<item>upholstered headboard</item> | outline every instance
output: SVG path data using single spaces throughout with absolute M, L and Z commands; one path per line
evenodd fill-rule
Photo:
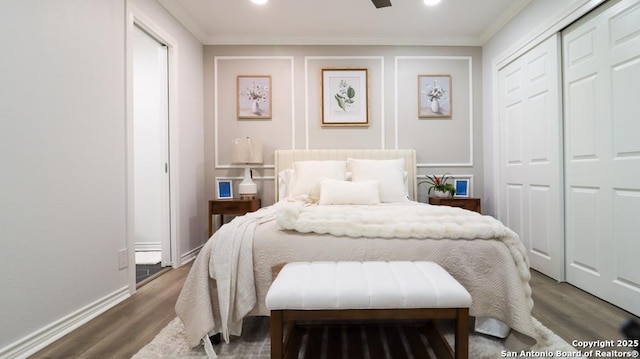
M 415 201 L 417 192 L 416 175 L 416 159 L 415 150 L 373 150 L 351 149 L 343 150 L 275 150 L 275 171 L 276 177 L 280 171 L 291 168 L 293 168 L 293 162 L 297 161 L 320 160 L 345 160 L 349 158 L 364 159 L 373 159 L 380 160 L 404 158 L 407 175 L 409 198 Z M 279 182 L 276 178 L 275 184 L 275 189 L 276 199 L 279 198 Z

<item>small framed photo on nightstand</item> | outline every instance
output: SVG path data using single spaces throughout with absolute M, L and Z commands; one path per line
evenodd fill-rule
M 216 179 L 217 187 L 217 199 L 232 199 L 233 197 L 233 192 L 232 181 L 230 180 L 226 180 Z
M 469 186 L 470 180 L 468 179 L 455 179 L 454 181 L 454 185 L 456 190 L 455 197 L 470 197 L 469 190 Z

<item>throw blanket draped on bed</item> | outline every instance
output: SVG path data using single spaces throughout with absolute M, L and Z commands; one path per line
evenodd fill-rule
M 191 347 L 196 346 L 201 339 L 220 331 L 224 338 L 227 343 L 230 335 L 240 335 L 242 327 L 242 318 L 256 305 L 256 298 L 253 267 L 253 237 L 255 226 L 262 222 L 274 219 L 275 205 L 235 218 L 227 224 L 223 225 L 205 245 L 196 259 L 186 280 L 175 307 L 177 314 L 185 324 L 187 341 Z M 219 307 L 213 308 L 211 296 L 217 292 Z M 216 288 L 210 288 L 209 276 L 216 280 Z

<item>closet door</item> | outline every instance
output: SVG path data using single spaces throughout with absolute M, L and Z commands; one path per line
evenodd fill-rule
M 611 1 L 563 32 L 563 59 L 565 106 L 566 227 L 567 281 L 640 316 L 640 55 L 640 1 Z
M 562 157 L 561 82 L 559 74 L 560 63 L 559 52 L 559 36 L 555 35 L 512 62 L 499 71 L 500 101 L 500 185 L 500 220 L 517 233 L 527 249 L 532 268 L 558 280 L 564 280 L 564 251 Z

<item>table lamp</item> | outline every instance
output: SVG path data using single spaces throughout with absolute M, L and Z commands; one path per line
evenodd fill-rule
M 238 164 L 245 164 L 245 172 L 243 181 L 238 185 L 238 192 L 241 199 L 252 199 L 256 197 L 257 191 L 257 186 L 252 179 L 251 173 L 250 164 L 260 164 L 263 162 L 262 149 L 262 145 L 260 141 L 247 137 L 245 138 L 237 138 L 233 140 L 232 162 Z

